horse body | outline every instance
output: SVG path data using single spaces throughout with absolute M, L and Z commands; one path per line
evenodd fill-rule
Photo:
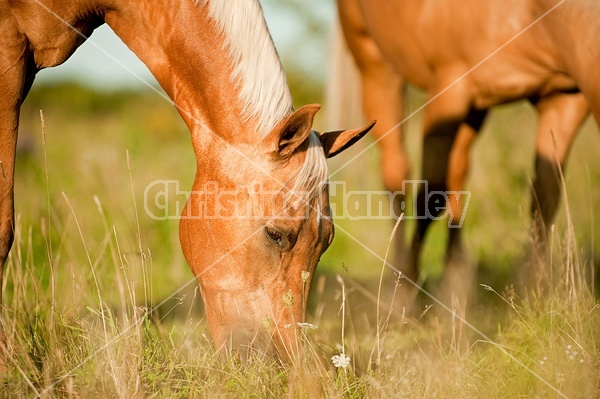
M 319 107 L 314 105 L 294 110 L 283 70 L 265 24 L 258 1 L 156 0 L 119 1 L 107 0 L 51 1 L 26 0 L 21 2 L 5 2 L 0 7 L 0 40 L 3 50 L 0 60 L 0 160 L 4 179 L 0 180 L 0 265 L 4 264 L 13 238 L 13 175 L 19 108 L 38 70 L 63 63 L 96 27 L 106 22 L 133 52 L 146 64 L 172 101 L 189 128 L 197 161 L 195 182 L 180 223 L 180 237 L 184 254 L 199 283 L 205 301 L 207 317 L 216 346 L 257 344 L 271 348 L 273 343 L 289 355 L 295 352 L 296 323 L 303 320 L 310 280 L 320 256 L 334 237 L 328 206 L 326 157 L 339 153 L 367 132 L 369 128 L 320 134 L 312 130 L 313 118 Z M 221 214 L 209 214 L 221 192 L 239 192 L 239 195 L 222 205 Z M 265 193 L 272 195 L 275 206 L 265 207 L 261 197 Z
M 600 75 L 597 66 L 600 55 L 600 50 L 597 40 L 600 34 L 600 27 L 597 22 L 600 17 L 600 5 L 597 1 L 581 0 L 570 0 L 566 1 L 550 0 L 535 0 L 534 2 L 539 12 L 556 6 L 555 10 L 542 21 L 548 36 L 557 50 L 557 56 L 564 67 L 564 71 L 577 82 L 577 86 L 585 96 L 596 120 L 600 122 Z
M 458 11 L 452 3 L 435 3 L 419 0 L 399 2 L 379 1 L 360 1 L 364 26 L 384 58 L 392 64 L 395 71 L 412 84 L 428 92 L 437 80 L 448 80 L 461 77 L 476 65 L 481 64 L 462 79 L 469 83 L 474 108 L 483 109 L 535 95 L 543 96 L 558 92 L 577 90 L 577 85 L 571 77 L 560 71 L 564 69 L 555 47 L 547 34 L 545 26 L 536 24 L 528 28 L 537 15 L 527 2 L 511 1 L 505 3 L 468 1 Z M 480 62 L 501 48 L 488 62 Z M 394 28 L 390 28 L 390 16 L 394 18 Z M 473 23 L 473 14 L 477 15 L 478 23 Z
M 432 192 L 462 191 L 468 170 L 468 152 L 484 120 L 489 107 L 524 98 L 530 99 L 540 114 L 536 144 L 536 178 L 533 197 L 534 230 L 543 237 L 556 212 L 560 190 L 557 170 L 565 165 L 571 143 L 578 129 L 589 113 L 585 96 L 578 91 L 585 80 L 589 81 L 589 70 L 579 73 L 579 69 L 589 57 L 578 58 L 580 50 L 564 50 L 577 41 L 560 29 L 572 24 L 571 14 L 582 12 L 577 18 L 589 18 L 582 26 L 588 26 L 592 20 L 583 10 L 589 11 L 587 1 L 572 2 L 571 9 L 561 5 L 550 11 L 559 2 L 530 0 L 486 1 L 468 0 L 459 4 L 421 0 L 386 1 L 338 0 L 340 20 L 346 41 L 360 72 L 363 92 L 363 107 L 367 116 L 379 121 L 373 132 L 380 146 L 383 181 L 388 191 L 401 191 L 410 171 L 402 143 L 403 85 L 408 82 L 426 90 L 429 100 L 424 110 L 422 174 Z M 437 215 L 440 198 L 427 199 L 422 188 L 417 197 L 418 227 L 409 250 L 405 251 L 403 234 L 397 234 L 397 265 L 406 277 L 418 283 L 418 258 L 423 239 L 432 219 L 425 215 Z M 451 229 L 446 259 L 446 286 L 457 286 L 452 291 L 462 294 L 469 274 L 461 264 L 466 263 L 460 240 L 460 229 Z M 447 199 L 455 225 L 462 221 L 462 208 L 451 194 Z M 410 308 L 416 291 L 410 284 L 403 300 Z M 589 101 L 599 90 L 584 91 Z M 590 45 L 594 39 L 586 39 Z

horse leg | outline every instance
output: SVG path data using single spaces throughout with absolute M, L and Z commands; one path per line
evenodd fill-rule
M 454 310 L 464 314 L 472 283 L 474 270 L 467 257 L 462 244 L 462 225 L 466 212 L 464 199 L 462 194 L 469 167 L 469 154 L 473 143 L 484 121 L 487 111 L 471 109 L 465 121 L 460 126 L 449 156 L 448 173 L 446 182 L 447 186 L 447 197 L 449 216 L 448 226 L 449 230 L 448 242 L 446 251 L 444 272 L 440 292 L 442 302 L 450 306 Z
M 407 194 L 403 183 L 409 174 L 409 165 L 402 141 L 402 131 L 400 125 L 403 106 L 402 95 L 402 80 L 386 64 L 371 68 L 362 74 L 363 100 L 363 106 L 368 119 L 378 121 L 371 133 L 377 142 L 380 156 L 380 168 L 385 188 L 389 193 L 394 195 L 392 205 L 392 220 L 394 225 L 405 211 L 405 199 Z M 395 269 L 405 272 L 407 253 L 404 223 L 400 222 L 394 233 L 393 241 L 394 253 L 392 263 Z
M 584 97 L 580 92 L 571 94 L 560 94 L 540 99 L 535 105 L 539 113 L 539 122 L 536 140 L 535 179 L 533 185 L 531 214 L 532 212 L 532 235 L 533 239 L 532 260 L 527 270 L 528 274 L 525 278 L 528 287 L 542 288 L 547 277 L 545 270 L 545 256 L 549 230 L 559 205 L 562 188 L 562 184 L 560 175 L 566 164 L 570 147 L 580 127 L 589 114 L 589 107 Z
M 370 132 L 374 137 L 379 147 L 381 172 L 384 185 L 387 191 L 394 194 L 393 209 L 394 223 L 404 211 L 405 195 L 403 184 L 409 173 L 409 163 L 403 145 L 401 121 L 404 113 L 403 86 L 403 79 L 392 67 L 381 52 L 365 26 L 359 6 L 355 1 L 338 2 L 340 19 L 346 41 L 359 69 L 362 86 L 362 100 L 364 112 L 369 120 L 377 120 L 377 124 Z M 405 269 L 407 251 L 405 241 L 404 227 L 402 223 L 397 228 L 394 238 L 394 249 L 395 257 L 393 261 L 394 267 L 404 273 L 411 274 Z
M 18 111 L 6 112 L 0 107 L 0 140 L 0 288 L 2 288 L 2 271 L 12 245 L 14 232 L 14 206 L 13 193 L 14 165 L 17 134 L 17 129 Z M 2 290 L 0 289 L 0 304 L 2 303 Z M 0 82 L 0 91 L 2 86 Z
M 25 92 L 27 64 L 26 44 L 25 39 L 14 26 L 14 22 L 9 18 L 0 21 L 0 36 L 4 51 L 0 53 L 0 93 L 3 93 L 0 97 L 0 308 L 2 304 L 3 269 L 13 242 L 14 232 L 14 206 L 13 191 L 15 158 L 20 105 Z M 0 374 L 5 367 L 4 322 L 0 321 Z
M 448 75 L 449 79 L 442 79 L 431 93 L 445 91 L 431 102 L 425 110 L 422 167 L 422 174 L 425 185 L 420 187 L 416 198 L 416 207 L 417 226 L 410 248 L 408 272 L 405 277 L 412 281 L 411 287 L 412 291 L 403 298 L 408 306 L 412 306 L 416 297 L 419 274 L 419 258 L 426 232 L 431 223 L 446 206 L 448 169 L 451 151 L 460 126 L 467 117 L 470 109 L 470 98 L 468 84 L 464 80 L 457 83 L 452 84 L 454 75 Z
M 3 270 L 13 241 L 14 233 L 14 205 L 13 192 L 14 166 L 16 147 L 18 115 L 18 107 L 6 107 L 6 101 L 0 100 L 1 103 L 0 108 L 0 309 L 2 305 L 3 277 Z M 4 322 L 0 323 L 0 374 L 4 366 Z M 5 93 L 8 91 L 2 90 L 5 86 L 4 81 L 0 83 L 0 91 Z

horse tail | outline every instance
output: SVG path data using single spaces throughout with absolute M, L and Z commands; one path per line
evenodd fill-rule
M 331 56 L 329 66 L 325 97 L 327 130 L 336 130 L 364 124 L 365 118 L 362 110 L 361 97 L 361 83 L 358 69 L 346 43 L 339 19 L 335 18 L 331 28 L 330 51 Z

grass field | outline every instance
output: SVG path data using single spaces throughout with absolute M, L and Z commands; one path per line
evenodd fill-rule
M 465 224 L 465 241 L 473 262 L 478 265 L 474 304 L 467 314 L 468 325 L 457 319 L 434 317 L 435 307 L 416 322 L 382 306 L 381 319 L 376 319 L 378 281 L 392 225 L 389 221 L 339 221 L 334 244 L 322 258 L 312 287 L 307 320 L 319 328 L 302 330 L 303 357 L 291 366 L 257 356 L 243 362 L 215 354 L 203 316 L 201 298 L 178 245 L 178 220 L 156 221 L 144 212 L 144 189 L 155 180 L 178 180 L 183 190 L 191 187 L 195 162 L 188 132 L 173 108 L 156 94 L 144 92 L 94 93 L 74 85 L 34 89 L 23 108 L 16 180 L 16 238 L 4 275 L 2 319 L 8 350 L 7 371 L 0 381 L 0 398 L 175 397 L 270 397 L 519 398 L 590 398 L 600 396 L 600 313 L 593 289 L 594 271 L 600 263 L 599 246 L 600 163 L 597 156 L 600 138 L 593 122 L 587 124 L 574 146 L 566 178 L 568 206 L 563 205 L 552 240 L 555 288 L 546 296 L 523 300 L 510 285 L 526 257 L 528 245 L 529 180 L 532 173 L 535 114 L 524 104 L 495 110 L 472 155 L 473 168 L 467 188 L 473 193 Z M 352 189 L 380 189 L 376 151 L 372 151 L 334 176 Z M 440 275 L 445 234 L 441 224 L 433 230 L 423 258 L 425 272 L 433 283 Z M 419 154 L 419 116 L 409 123 L 407 138 L 411 154 Z M 369 144 L 367 140 L 329 163 L 334 171 Z M 336 368 L 330 358 L 343 352 L 352 360 L 347 368 Z M 45 135 L 41 126 L 39 110 L 44 110 Z M 394 290 L 391 278 L 384 283 L 387 291 Z

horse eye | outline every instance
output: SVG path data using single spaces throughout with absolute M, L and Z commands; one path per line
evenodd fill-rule
M 267 241 L 272 245 L 273 245 L 281 252 L 287 252 L 291 250 L 294 246 L 297 238 L 293 231 L 281 226 L 278 227 L 266 226 L 264 228 Z
M 280 232 L 276 230 L 266 227 L 265 230 L 267 235 L 270 240 L 279 245 L 281 245 L 281 244 L 283 240 L 283 234 Z

